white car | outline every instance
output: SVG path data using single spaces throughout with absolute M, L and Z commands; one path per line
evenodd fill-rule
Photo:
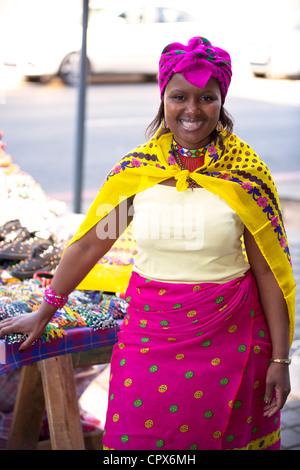
M 256 42 L 251 44 L 250 59 L 250 64 L 253 75 L 258 77 L 275 78 L 300 78 L 300 18 L 298 18 L 290 25 L 282 23 L 280 28 L 276 28 L 276 32 L 267 34 L 263 37 L 257 37 Z
M 187 42 L 192 36 L 203 35 L 196 17 L 183 9 L 162 6 L 163 2 L 156 6 L 154 1 L 142 6 L 143 2 L 138 2 L 137 6 L 90 9 L 89 16 L 87 39 L 87 68 L 90 75 L 109 73 L 127 74 L 136 73 L 153 76 L 157 75 L 159 57 L 164 46 L 174 41 Z M 59 28 L 49 24 L 42 27 L 30 43 L 25 41 L 23 49 L 23 75 L 27 77 L 36 77 L 40 78 L 59 75 L 66 84 L 71 85 L 77 83 L 79 72 L 79 64 L 82 33 L 80 24 L 72 25 L 68 28 Z M 125 6 L 131 3 L 123 2 Z

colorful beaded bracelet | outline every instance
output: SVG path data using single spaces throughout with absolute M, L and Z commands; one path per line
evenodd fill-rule
M 54 292 L 54 291 L 50 285 L 48 285 L 45 290 L 44 293 L 43 297 L 45 301 L 49 304 L 58 308 L 62 308 L 66 304 L 68 300 L 68 296 L 62 295 L 60 295 Z

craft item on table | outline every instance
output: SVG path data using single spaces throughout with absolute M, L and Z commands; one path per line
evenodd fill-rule
M 14 277 L 11 275 L 12 263 L 1 263 L 0 272 L 0 286 L 14 283 L 19 283 L 20 281 L 19 279 Z
M 9 298 L 2 297 L 0 303 L 0 321 L 9 318 L 25 313 L 30 313 L 32 310 L 26 302 L 18 301 L 14 301 Z M 12 334 L 8 336 L 4 336 L 4 340 L 8 341 L 10 343 L 21 342 L 25 340 L 28 336 L 21 333 L 15 333 L 17 334 Z
M 49 238 L 45 239 L 38 236 L 36 232 L 30 232 L 26 227 L 22 227 L 19 233 L 13 241 L 9 243 L 2 243 L 0 251 L 0 260 L 6 260 L 19 261 L 27 259 L 39 252 L 46 250 L 49 246 L 53 245 L 54 241 L 53 237 L 50 234 Z
M 46 329 L 41 337 L 42 341 L 50 342 L 51 338 L 60 337 L 67 335 L 67 330 L 71 328 L 88 326 L 87 325 L 83 318 L 75 312 L 70 311 L 68 308 L 64 308 L 64 309 L 56 313 L 49 323 L 47 325 Z
M 30 253 L 27 249 L 30 241 L 31 242 L 33 238 L 33 234 L 28 231 L 26 227 L 20 227 L 20 230 L 16 233 L 14 238 L 12 242 L 5 241 L 1 243 L 0 260 L 7 260 L 18 261 L 28 257 Z
M 0 310 L 2 318 L 3 319 L 9 318 L 23 313 L 28 313 L 32 311 L 30 307 L 27 303 L 28 302 L 18 301 L 11 301 L 13 300 L 7 301 L 3 301 L 3 299 L 0 303 Z
M 100 310 L 100 312 L 96 311 L 91 311 L 87 309 L 81 309 L 81 307 L 78 311 L 87 324 L 87 326 L 95 330 L 101 329 L 112 328 L 118 325 L 118 322 L 114 319 L 112 315 L 102 313 Z
M 17 219 L 15 220 L 9 221 L 0 227 L 0 247 L 5 246 L 5 244 L 10 243 L 17 237 L 20 232 L 22 228 L 22 226 L 20 222 L 21 221 Z
M 40 287 L 45 287 L 51 283 L 54 275 L 46 271 L 38 271 L 34 273 L 33 278 L 35 281 L 39 286 Z
M 3 285 L 1 291 L 4 291 L 6 295 L 10 297 L 13 300 L 18 300 L 26 302 L 33 298 L 41 302 L 42 300 L 43 293 L 42 289 L 37 288 L 37 284 L 32 280 L 27 280 L 22 282 L 21 281 L 14 283 Z M 1 296 L 0 299 L 1 302 Z
M 49 342 L 53 339 L 57 338 L 61 338 L 67 334 L 67 330 L 75 328 L 88 327 L 96 330 L 101 329 L 112 328 L 118 325 L 118 323 L 111 315 L 105 314 L 80 307 L 75 311 L 65 306 L 62 310 L 57 311 L 55 315 L 47 325 L 45 330 L 40 338 L 42 342 Z M 16 306 L 16 302 L 9 302 L 6 304 L 0 304 L 0 320 L 22 314 L 26 314 L 30 315 L 31 311 L 27 305 L 27 311 L 23 310 L 20 304 Z M 17 333 L 17 334 L 6 335 L 3 339 L 10 344 L 23 341 L 27 338 L 26 334 Z
M 34 282 L 28 282 L 24 283 L 19 282 L 15 283 L 9 283 L 5 285 L 0 286 L 0 317 L 5 311 L 6 315 L 10 312 L 11 316 L 17 312 L 13 307 L 20 306 L 22 302 L 23 308 L 18 309 L 18 313 L 24 313 L 32 311 L 36 311 L 39 307 L 42 301 L 42 296 L 43 294 L 41 289 L 37 289 Z M 11 307 L 3 307 L 4 303 L 8 303 L 6 302 L 11 302 Z
M 94 310 L 96 310 L 102 298 L 103 294 L 101 291 L 83 291 L 75 289 L 69 296 L 69 300 L 68 305 L 72 305 L 77 306 L 79 305 L 87 309 Z
M 29 231 L 49 229 L 52 223 L 56 224 L 56 219 L 61 219 L 63 224 L 64 216 L 72 215 L 65 202 L 55 200 L 49 197 L 31 175 L 21 170 L 18 165 L 13 164 L 12 158 L 4 152 L 6 145 L 0 140 L 0 202 L 1 206 L 0 225 L 4 224 L 12 219 L 20 219 L 22 224 L 27 227 Z M 0 133 L 0 139 L 1 139 L 3 133 Z M 66 233 L 69 228 L 66 225 Z M 73 229 L 69 236 L 73 234 Z M 75 226 L 78 227 L 79 223 Z
M 68 303 L 67 305 L 76 310 L 86 321 L 89 326 L 95 328 L 99 325 L 101 326 L 106 325 L 110 326 L 112 320 L 118 320 L 123 319 L 126 314 L 128 305 L 126 301 L 113 294 L 104 293 L 100 291 L 83 291 L 75 290 L 70 294 Z M 111 325 L 115 325 L 114 321 Z
M 112 316 L 116 319 L 123 319 L 126 314 L 128 305 L 124 298 L 120 297 L 115 294 L 98 291 L 85 291 L 75 290 L 70 294 L 69 299 L 69 304 L 73 301 L 78 302 L 86 308 L 95 311 L 99 312 L 106 315 L 107 314 Z
M 119 319 L 123 319 L 126 314 L 128 305 L 126 301 L 123 299 L 119 297 L 110 295 L 103 294 L 103 298 L 100 302 L 99 305 L 99 311 L 105 314 L 108 314 L 113 316 L 114 318 Z
M 46 271 L 53 273 L 55 269 L 58 265 L 60 261 L 64 248 L 64 244 L 60 243 L 54 243 L 47 246 L 41 245 L 32 251 L 31 257 L 20 262 L 14 266 L 11 272 L 12 275 L 20 279 L 28 279 L 33 277 L 36 272 L 41 270 Z
M 79 308 L 84 308 L 87 310 L 105 314 L 113 315 L 116 318 L 122 318 L 126 315 L 128 305 L 122 296 L 110 293 L 99 291 L 81 291 L 76 289 L 70 293 L 68 301 L 66 305 L 74 311 Z M 28 302 L 34 311 L 42 301 L 44 293 L 44 285 L 40 282 L 40 277 L 44 273 L 37 273 L 36 278 L 17 282 L 0 285 L 0 303 L 3 299 L 3 295 L 13 300 L 18 300 Z
M 116 296 L 109 295 L 106 299 L 102 299 L 103 292 L 82 292 L 77 290 L 70 294 L 69 299 L 63 307 L 59 308 L 47 326 L 41 337 L 41 342 L 49 342 L 55 338 L 61 338 L 67 334 L 67 330 L 75 328 L 88 327 L 95 330 L 100 329 L 112 328 L 118 325 L 117 318 L 121 318 L 121 308 L 119 300 Z M 44 294 L 44 290 L 36 280 L 28 280 L 12 285 L 0 286 L 0 320 L 22 314 L 29 314 L 38 309 Z M 21 334 L 6 335 L 3 339 L 9 343 L 16 343 L 24 341 L 27 335 Z M 110 304 L 110 308 L 103 308 L 103 301 Z M 125 302 L 122 306 L 122 312 L 125 313 Z
M 39 184 L 27 173 L 20 170 L 19 168 L 15 167 L 15 171 L 10 173 L 8 176 L 6 173 L 1 172 L 1 187 L 0 196 L 9 199 L 16 200 L 20 200 L 15 202 L 25 202 L 25 200 L 29 200 L 32 204 L 33 202 L 41 204 L 47 200 L 47 196 L 41 188 Z
M 63 308 L 56 312 L 56 314 L 48 325 L 41 338 L 47 341 L 57 336 L 62 336 L 67 334 L 67 330 L 72 328 L 87 327 L 91 328 L 95 330 L 100 329 L 112 328 L 118 325 L 117 321 L 110 315 L 88 309 L 80 306 L 76 306 L 76 312 L 73 305 L 70 307 L 66 305 Z

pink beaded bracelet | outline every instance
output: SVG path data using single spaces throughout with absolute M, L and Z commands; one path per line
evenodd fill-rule
M 45 290 L 44 293 L 43 297 L 45 301 L 49 304 L 58 308 L 62 308 L 67 302 L 68 300 L 68 296 L 62 295 L 60 295 L 54 292 L 54 291 L 50 285 L 48 285 Z

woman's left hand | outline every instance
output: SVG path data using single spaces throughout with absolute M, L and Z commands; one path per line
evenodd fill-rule
M 269 417 L 273 416 L 281 409 L 282 409 L 290 392 L 290 381 L 288 365 L 285 364 L 275 363 L 272 362 L 269 367 L 267 373 L 266 378 L 266 382 L 265 401 L 266 405 L 264 409 L 264 416 Z

